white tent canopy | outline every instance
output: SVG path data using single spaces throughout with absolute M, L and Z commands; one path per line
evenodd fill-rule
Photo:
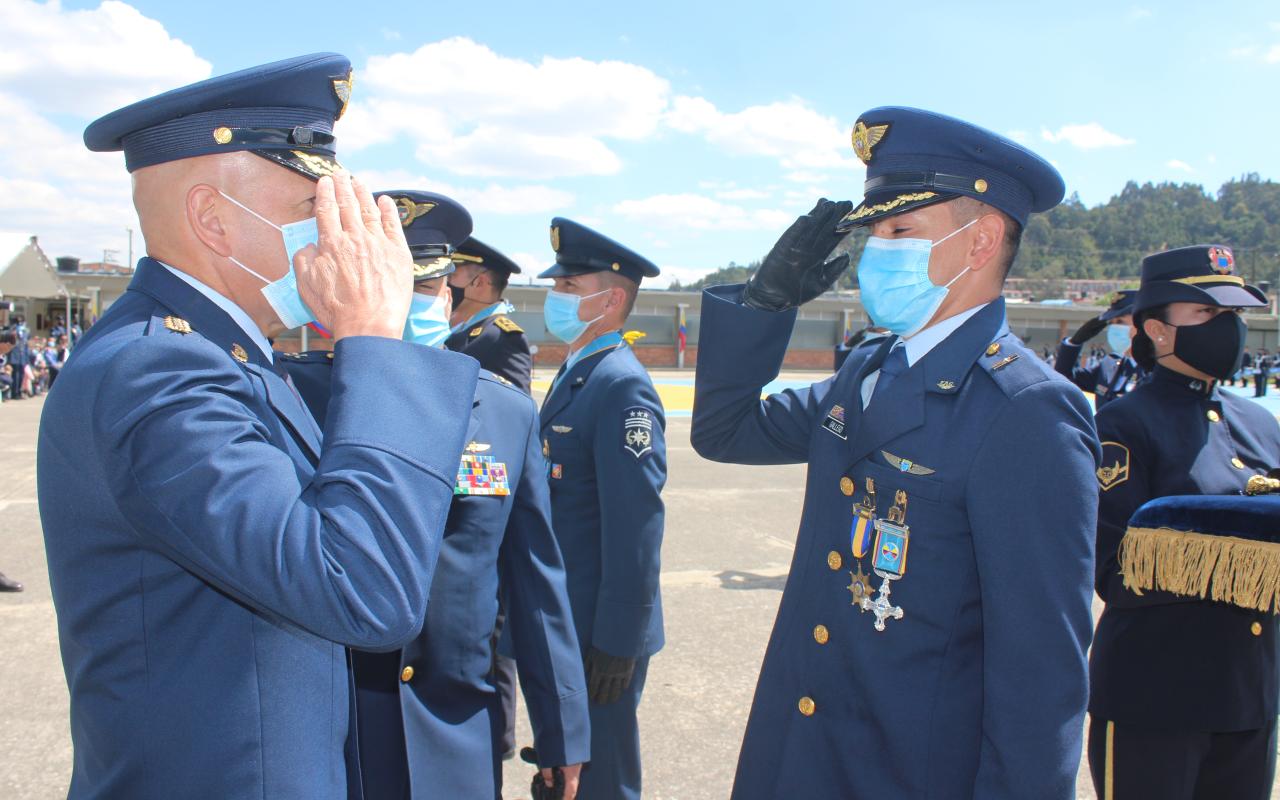
M 36 237 L 18 233 L 0 232 L 0 297 L 56 298 L 64 295 L 64 290 L 50 261 L 38 245 Z

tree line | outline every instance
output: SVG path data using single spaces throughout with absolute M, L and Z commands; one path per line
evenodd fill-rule
M 1225 244 L 1234 250 L 1237 272 L 1250 282 L 1276 281 L 1280 270 L 1280 184 L 1251 173 L 1223 184 L 1215 193 L 1208 193 L 1200 183 L 1139 183 L 1131 181 L 1106 203 L 1089 208 L 1074 193 L 1049 213 L 1031 215 L 1011 276 L 1052 282 L 1068 279 L 1138 279 L 1142 256 L 1164 249 L 1198 243 Z M 688 291 L 725 283 L 743 282 L 760 264 L 759 260 L 742 266 L 733 262 L 686 286 L 674 281 L 670 289 Z M 858 252 L 867 233 L 860 228 L 843 246 Z M 854 269 L 843 274 L 837 288 L 857 288 Z

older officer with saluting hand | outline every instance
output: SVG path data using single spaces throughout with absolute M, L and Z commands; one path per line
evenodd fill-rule
M 422 623 L 476 383 L 474 361 L 400 340 L 411 300 L 413 263 L 392 201 L 379 203 L 335 162 L 333 126 L 351 96 L 350 64 L 339 54 L 319 54 L 291 59 L 177 89 L 109 114 L 86 129 L 85 142 L 93 151 L 124 151 L 147 248 L 128 290 L 80 342 L 44 407 L 38 450 L 39 500 L 70 700 L 74 763 L 69 797 L 345 798 L 350 676 L 345 646 L 389 650 L 412 640 Z M 268 338 L 317 318 L 335 334 L 334 392 L 323 434 L 272 356 Z
M 738 464 L 809 463 L 805 503 L 791 570 L 764 662 L 735 780 L 733 798 L 854 797 L 1002 799 L 1073 797 L 1086 697 L 1085 655 L 1091 632 L 1090 587 L 1096 495 L 1092 485 L 1098 447 L 1086 399 L 1009 332 L 1001 292 L 1027 216 L 1056 206 L 1065 192 L 1061 177 L 1047 162 L 1011 141 L 959 120 L 915 109 L 889 107 L 866 111 L 853 129 L 855 151 L 867 165 L 866 198 L 857 208 L 824 200 L 785 233 L 747 285 L 709 288 L 704 299 L 692 434 L 693 446 L 705 457 Z M 761 388 L 778 374 L 798 306 L 830 287 L 847 263 L 847 255 L 825 260 L 843 231 L 860 224 L 872 229 L 857 270 L 863 301 L 873 321 L 895 334 L 878 347 L 854 351 L 836 375 L 810 387 L 760 398 Z

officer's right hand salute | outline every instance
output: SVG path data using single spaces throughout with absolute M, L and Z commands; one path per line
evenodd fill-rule
M 299 290 L 306 303 L 333 333 L 335 343 L 350 335 L 370 335 L 401 339 L 413 292 L 413 261 L 394 202 L 387 196 L 375 202 L 369 189 L 360 181 L 341 171 L 332 177 L 322 177 L 317 181 L 315 206 L 319 239 L 318 245 L 305 247 L 295 255 L 294 263 L 299 279 Z
M 800 306 L 827 291 L 848 267 L 848 254 L 841 254 L 827 261 L 823 261 L 845 234 L 836 232 L 836 223 L 853 209 L 850 201 L 833 202 L 824 198 L 819 200 L 812 211 L 796 220 L 778 240 L 744 290 L 743 303 L 752 308 L 767 311 L 783 311 Z

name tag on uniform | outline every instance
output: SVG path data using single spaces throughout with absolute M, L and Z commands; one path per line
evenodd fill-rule
M 845 418 L 845 412 L 842 406 L 838 405 L 833 405 L 821 427 L 843 440 L 847 440 Z
M 471 454 L 464 454 L 461 459 L 453 495 L 476 495 L 505 496 L 510 493 L 506 464 L 494 461 L 494 457 Z

